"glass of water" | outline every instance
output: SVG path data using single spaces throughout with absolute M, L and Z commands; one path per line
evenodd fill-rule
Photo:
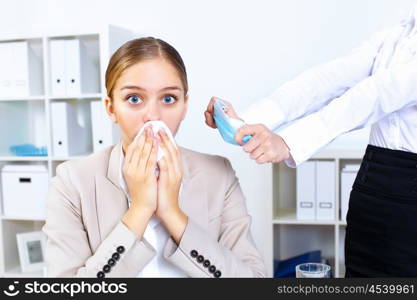
M 296 278 L 328 278 L 330 277 L 330 273 L 331 267 L 328 265 L 320 263 L 304 263 L 296 266 Z

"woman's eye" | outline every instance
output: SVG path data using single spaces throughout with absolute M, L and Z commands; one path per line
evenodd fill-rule
M 163 99 L 164 104 L 171 104 L 175 102 L 176 102 L 176 101 L 175 97 L 171 96 L 165 96 Z
M 128 97 L 127 101 L 133 104 L 137 104 L 143 101 L 138 97 L 139 96 L 133 95 L 129 97 Z

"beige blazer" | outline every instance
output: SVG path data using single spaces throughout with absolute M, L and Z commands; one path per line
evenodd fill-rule
M 128 208 L 128 199 L 119 184 L 120 152 L 122 148 L 120 143 L 83 158 L 65 162 L 57 167 L 57 173 L 51 182 L 47 202 L 47 211 L 46 222 L 42 229 L 47 236 L 46 257 L 48 277 L 100 277 L 136 277 L 138 273 L 155 255 L 155 250 L 145 239 L 139 240 L 136 236 L 121 220 Z M 250 231 L 251 218 L 248 214 L 241 188 L 229 161 L 222 157 L 204 154 L 181 148 L 183 171 L 183 184 L 179 200 L 180 206 L 188 217 L 188 223 L 178 246 L 170 237 L 164 248 L 163 254 L 166 259 L 191 277 L 265 277 L 266 271 L 262 258 L 254 243 Z

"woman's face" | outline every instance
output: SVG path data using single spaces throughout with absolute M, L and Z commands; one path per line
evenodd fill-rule
M 181 122 L 184 118 L 187 110 L 187 97 L 185 93 L 183 85 L 178 72 L 170 63 L 162 58 L 155 58 L 142 61 L 135 64 L 124 71 L 115 84 L 113 91 L 113 100 L 106 99 L 106 108 L 108 113 L 114 122 L 118 123 L 121 129 L 123 146 L 124 150 L 131 143 L 138 132 L 147 121 L 163 121 L 171 131 L 174 136 L 177 132 Z

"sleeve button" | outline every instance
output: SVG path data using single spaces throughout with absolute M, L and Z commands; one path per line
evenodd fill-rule
M 118 246 L 120 247 L 116 247 L 118 248 L 116 249 L 119 254 L 120 252 L 120 254 L 124 252 L 125 250 L 124 246 Z
M 97 274 L 97 278 L 104 278 L 105 276 L 105 274 L 101 271 L 100 270 Z
M 111 258 L 111 259 L 108 260 L 108 265 L 112 267 L 113 266 L 115 265 L 116 261 L 115 260 Z
M 203 264 L 204 267 L 208 268 L 210 265 L 210 261 L 209 260 L 205 260 Z
M 209 272 L 212 273 L 214 273 L 216 270 L 215 266 L 211 265 L 209 268 Z
M 194 258 L 198 256 L 198 252 L 196 250 L 192 250 L 191 252 L 191 256 Z
M 116 252 L 112 255 L 112 259 L 116 261 L 119 260 L 120 256 L 120 254 Z
M 105 266 L 104 264 L 103 270 L 105 273 L 109 273 L 111 269 L 111 267 L 110 266 L 106 264 Z
M 216 271 L 214 274 L 214 277 L 217 278 L 221 277 L 221 272 L 220 271 Z
M 204 257 L 201 255 L 200 254 L 197 258 L 197 260 L 200 264 L 201 263 L 204 261 Z

